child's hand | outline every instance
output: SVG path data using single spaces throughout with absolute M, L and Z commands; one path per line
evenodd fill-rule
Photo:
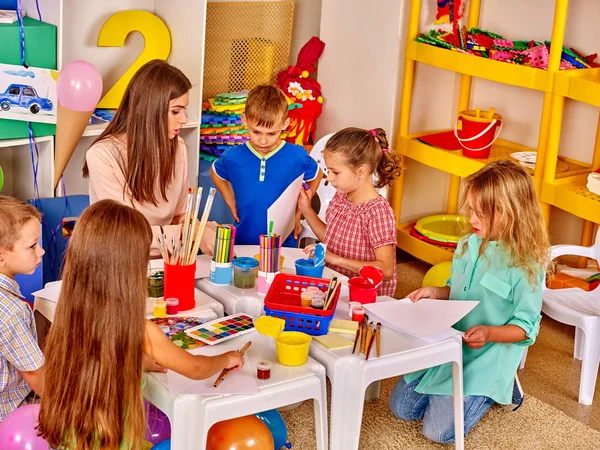
M 313 195 L 312 191 L 301 186 L 298 199 L 298 207 L 304 214 L 308 211 L 312 209 L 311 198 L 312 200 Z
M 469 347 L 474 349 L 478 349 L 483 347 L 488 341 L 489 337 L 489 331 L 487 326 L 477 325 L 479 326 L 474 326 L 465 332 L 464 337 L 465 344 Z
M 418 301 L 423 298 L 434 299 L 443 299 L 442 293 L 440 292 L 440 288 L 434 287 L 425 287 L 416 290 L 407 295 L 413 303 Z
M 304 253 L 308 255 L 311 258 L 315 257 L 314 256 L 314 252 L 316 245 L 317 244 L 313 244 L 306 246 L 304 249 Z
M 239 370 L 243 367 L 244 363 L 244 359 L 240 352 L 236 351 L 231 351 L 224 354 L 227 358 L 227 360 L 225 368 L 231 369 L 235 371 Z
M 298 237 L 302 231 L 303 229 L 303 227 L 300 220 L 297 217 L 296 221 L 294 231 L 293 230 L 294 239 L 298 239 Z
M 231 204 L 227 204 L 233 217 L 236 223 L 239 223 L 240 221 L 237 211 L 237 206 L 235 202 L 235 201 Z

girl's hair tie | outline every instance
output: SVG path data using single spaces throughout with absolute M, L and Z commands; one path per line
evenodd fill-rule
M 375 129 L 371 129 L 370 132 L 375 138 L 377 137 L 377 133 Z
M 382 148 L 382 151 L 385 153 L 389 152 L 389 148 Z

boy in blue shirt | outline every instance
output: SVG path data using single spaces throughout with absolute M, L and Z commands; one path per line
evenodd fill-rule
M 322 176 L 317 163 L 302 146 L 294 145 L 281 140 L 280 134 L 289 124 L 290 120 L 287 116 L 288 104 L 286 96 L 279 88 L 269 85 L 262 85 L 254 88 L 248 94 L 245 112 L 242 119 L 248 130 L 249 139 L 247 143 L 228 149 L 220 158 L 215 161 L 211 169 L 211 178 L 231 211 L 235 221 L 239 223 L 236 234 L 236 244 L 246 245 L 259 244 L 259 235 L 268 233 L 267 210 L 292 182 L 301 175 L 308 184 L 312 193 L 316 191 Z M 296 229 L 284 242 L 283 246 L 296 247 L 296 237 L 299 232 L 300 214 L 299 209 L 296 214 Z
M 11 197 L 0 196 L 0 422 L 11 412 L 26 401 L 28 395 L 32 389 L 41 396 L 43 392 L 43 371 L 44 357 L 38 345 L 35 324 L 31 310 L 23 301 L 19 287 L 13 278 L 18 274 L 31 274 L 41 262 L 44 251 L 39 244 L 41 215 L 34 207 Z

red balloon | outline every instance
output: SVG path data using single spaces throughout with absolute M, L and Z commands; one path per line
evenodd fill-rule
M 215 424 L 209 429 L 207 440 L 207 450 L 273 450 L 274 444 L 272 435 L 268 427 L 259 419 L 252 415 L 224 421 Z

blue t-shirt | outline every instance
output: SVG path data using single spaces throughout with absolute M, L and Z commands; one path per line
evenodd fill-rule
M 268 155 L 263 157 L 248 143 L 227 149 L 218 160 L 213 163 L 213 169 L 220 178 L 231 183 L 235 196 L 238 216 L 241 221 L 236 225 L 237 229 L 235 243 L 242 245 L 257 245 L 259 241 L 259 234 L 267 234 L 267 210 L 299 175 L 304 175 L 304 181 L 311 181 L 316 178 L 319 170 L 317 163 L 302 146 L 294 145 L 283 141 L 280 146 Z M 284 242 L 284 246 L 297 246 L 292 233 Z

